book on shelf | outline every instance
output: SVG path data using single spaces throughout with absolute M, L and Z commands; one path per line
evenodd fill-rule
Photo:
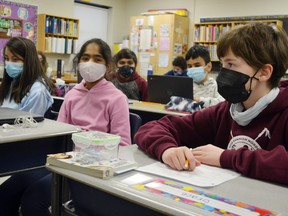
M 48 155 L 46 163 L 50 165 L 63 168 L 77 172 L 103 179 L 107 179 L 111 177 L 115 174 L 120 174 L 137 168 L 137 163 L 134 161 L 130 161 L 125 159 L 117 158 L 111 160 L 103 161 L 99 161 L 95 160 L 92 156 L 84 155 L 78 152 L 71 152 Z

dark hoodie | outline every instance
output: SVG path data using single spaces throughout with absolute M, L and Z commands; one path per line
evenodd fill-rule
M 148 86 L 147 81 L 138 74 L 139 73 L 134 72 L 128 80 L 125 80 L 121 78 L 118 72 L 115 72 L 111 74 L 111 78 L 110 79 L 113 84 L 120 90 L 130 99 L 132 99 L 142 101 L 148 101 Z
M 246 126 L 240 126 L 231 118 L 230 111 L 230 104 L 226 101 L 184 117 L 167 116 L 157 121 L 150 122 L 141 127 L 135 137 L 135 141 L 144 151 L 160 160 L 164 151 L 168 148 L 179 146 L 186 146 L 192 148 L 203 145 L 212 144 L 221 148 L 226 149 L 222 154 L 220 158 L 221 167 L 234 170 L 249 177 L 280 183 L 288 185 L 288 87 L 288 82 L 281 82 L 280 92 L 273 102 L 268 105 L 265 109 Z

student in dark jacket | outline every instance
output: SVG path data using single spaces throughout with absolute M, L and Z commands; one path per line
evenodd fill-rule
M 187 76 L 187 64 L 186 59 L 182 56 L 178 56 L 176 57 L 175 57 L 172 63 L 173 69 L 164 74 L 164 75 L 175 76 Z
M 197 169 L 201 163 L 234 170 L 248 177 L 284 184 L 288 185 L 288 88 L 287 83 L 280 83 L 280 79 L 284 76 L 288 66 L 288 41 L 287 36 L 283 29 L 262 23 L 255 22 L 241 27 L 235 28 L 220 37 L 217 48 L 217 54 L 223 66 L 217 78 L 218 91 L 227 100 L 214 106 L 193 113 L 184 117 L 166 116 L 159 120 L 147 123 L 139 129 L 135 137 L 136 143 L 146 152 L 174 169 L 181 170 L 185 169 L 185 159 L 189 161 L 189 170 Z
M 120 50 L 117 54 L 114 55 L 113 59 L 116 67 L 116 71 L 110 74 L 108 79 L 120 90 L 129 98 L 127 99 L 132 99 L 142 101 L 148 101 L 148 86 L 147 81 L 136 72 L 137 58 L 134 52 L 129 49 L 125 49 Z

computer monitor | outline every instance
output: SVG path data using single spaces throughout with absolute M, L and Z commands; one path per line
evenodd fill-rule
M 148 86 L 148 97 L 150 102 L 155 102 L 165 104 L 169 102 L 171 96 L 177 96 L 186 98 L 193 99 L 193 79 L 189 77 L 175 76 L 153 75 L 149 75 L 147 76 Z

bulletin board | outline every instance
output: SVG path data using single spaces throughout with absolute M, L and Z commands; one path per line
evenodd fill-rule
M 0 0 L 0 63 L 3 63 L 3 49 L 7 41 L 12 37 L 20 36 L 32 40 L 36 45 L 37 31 L 37 21 L 38 7 L 33 5 L 29 5 L 15 2 L 11 2 L 2 0 Z

